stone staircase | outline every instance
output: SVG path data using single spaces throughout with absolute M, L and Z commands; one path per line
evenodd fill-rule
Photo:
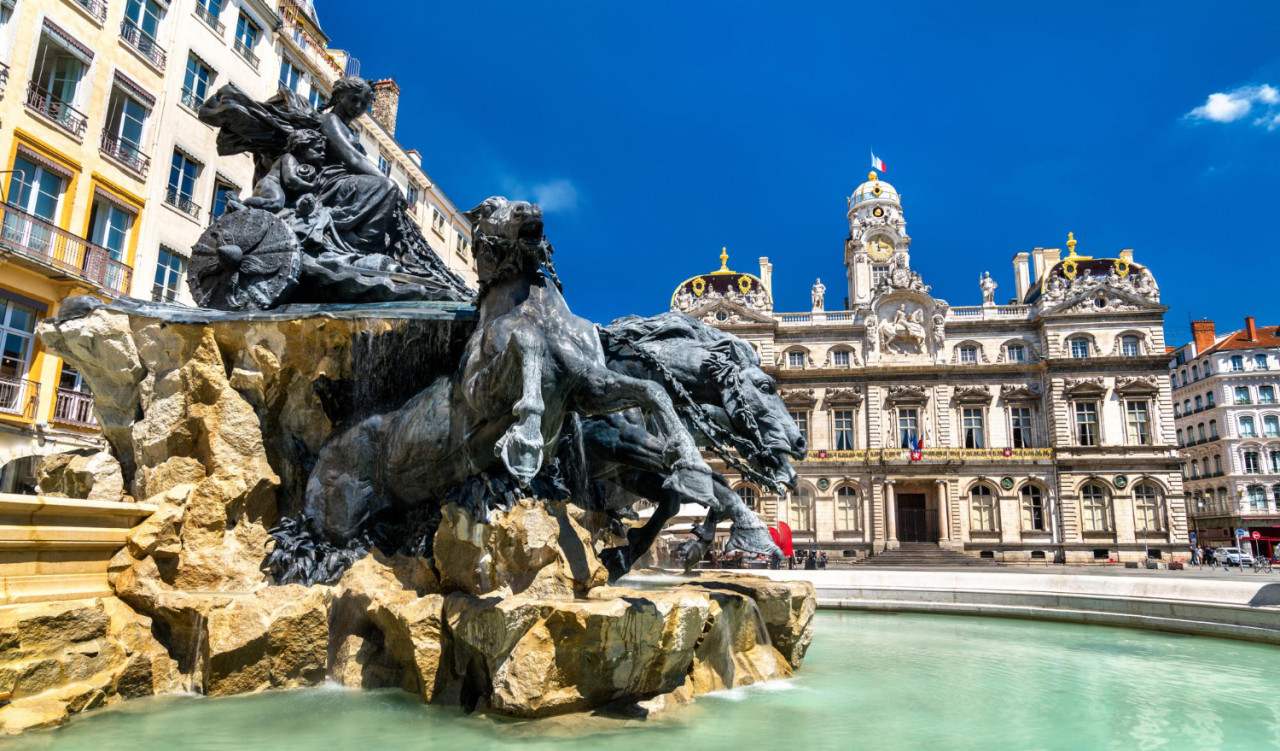
M 952 550 L 942 549 L 936 543 L 904 542 L 897 549 L 885 551 L 876 555 L 857 560 L 853 565 L 907 567 L 952 566 L 993 566 L 997 563 L 990 559 L 982 559 Z

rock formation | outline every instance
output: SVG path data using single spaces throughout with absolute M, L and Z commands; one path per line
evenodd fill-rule
M 132 531 L 108 570 L 117 598 L 0 608 L 0 691 L 13 687 L 16 702 L 0 716 L 5 731 L 60 723 L 68 714 L 132 696 L 180 690 L 220 695 L 317 685 L 328 679 L 357 688 L 399 687 L 429 702 L 531 718 L 602 708 L 632 716 L 688 701 L 699 693 L 792 675 L 812 638 L 813 590 L 808 584 L 777 583 L 757 577 L 705 573 L 668 590 L 640 592 L 608 585 L 600 551 L 619 544 L 602 513 L 585 511 L 573 503 L 521 500 L 482 519 L 457 504 L 443 507 L 427 559 L 372 550 L 331 586 L 274 585 L 260 570 L 269 529 L 282 515 L 297 514 L 309 463 L 339 428 L 408 399 L 436 374 L 431 368 L 455 355 L 470 326 L 466 312 L 437 307 L 355 318 L 330 311 L 237 315 L 193 311 L 176 320 L 106 309 L 41 324 L 46 345 L 77 366 L 95 390 L 100 421 L 119 465 L 119 489 L 159 508 Z M 111 462 L 95 457 L 68 457 L 46 465 L 49 481 L 69 494 L 111 488 Z M 361 374 L 395 367 L 398 377 L 372 382 Z M 399 354 L 408 340 L 417 358 L 406 362 Z
M 37 468 L 37 481 L 41 495 L 103 501 L 119 501 L 124 494 L 124 480 L 119 462 L 107 452 L 84 449 L 82 450 L 48 455 L 43 458 Z

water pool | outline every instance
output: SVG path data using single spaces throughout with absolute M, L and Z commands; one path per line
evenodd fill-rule
M 415 697 L 396 691 L 364 692 L 325 688 L 227 698 L 165 697 L 132 701 L 77 717 L 66 728 L 35 732 L 0 744 L 6 749 L 55 749 L 59 751 L 229 750 L 356 749 L 363 751 L 418 749 L 565 748 L 586 746 L 626 750 L 891 748 L 896 749 L 1139 749 L 1274 748 L 1280 745 L 1280 649 L 1248 643 L 1070 624 L 965 617 L 819 612 L 816 638 L 801 672 L 794 680 L 702 697 L 693 705 L 645 722 L 579 718 L 510 723 L 421 705 Z

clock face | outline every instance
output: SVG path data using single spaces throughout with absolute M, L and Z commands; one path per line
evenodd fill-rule
M 891 255 L 893 251 L 893 246 L 884 236 L 878 236 L 871 239 L 867 245 L 867 251 L 872 258 L 879 261 L 887 260 Z

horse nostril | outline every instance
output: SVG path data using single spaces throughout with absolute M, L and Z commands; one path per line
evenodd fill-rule
M 796 452 L 803 453 L 807 451 L 807 442 L 804 436 L 799 436 L 794 444 Z

